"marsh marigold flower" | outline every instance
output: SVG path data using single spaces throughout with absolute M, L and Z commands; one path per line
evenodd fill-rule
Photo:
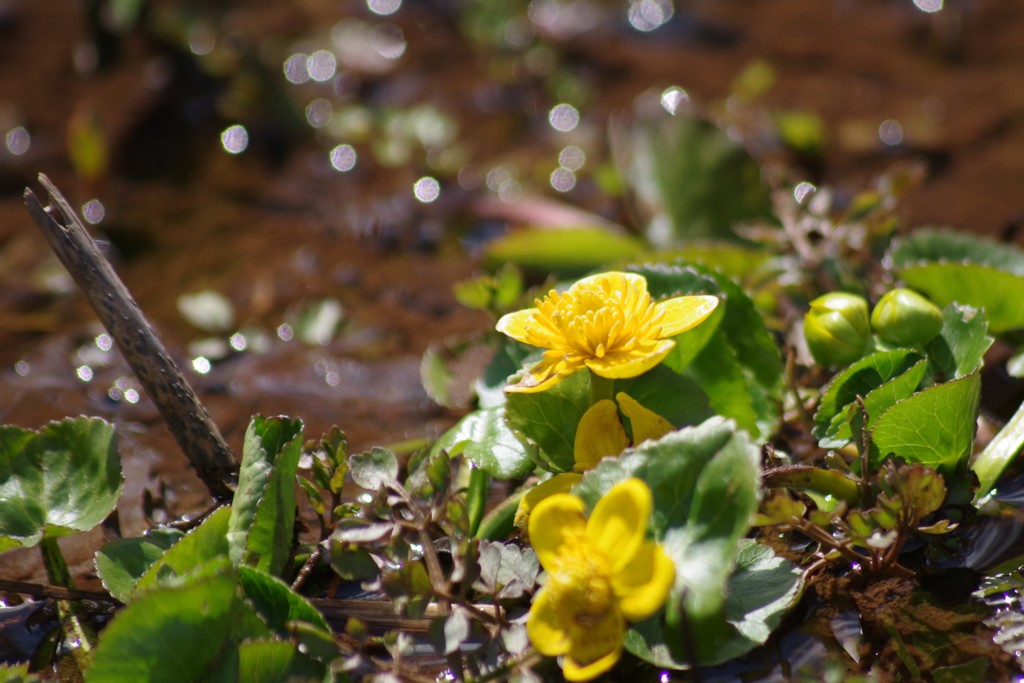
M 636 622 L 650 617 L 664 604 L 675 577 L 675 565 L 660 545 L 645 538 L 652 507 L 652 494 L 644 481 L 632 478 L 615 485 L 596 505 L 589 519 L 584 516 L 584 502 L 579 498 L 567 493 L 555 494 L 541 501 L 529 518 L 529 537 L 541 564 L 547 572 L 547 581 L 534 598 L 527 622 L 527 632 L 535 649 L 545 656 L 562 656 L 563 673 L 569 681 L 586 681 L 610 669 L 620 657 L 627 622 Z
M 645 278 L 637 274 L 610 272 L 581 279 L 564 292 L 552 290 L 544 297 L 535 301 L 536 307 L 507 314 L 497 322 L 497 330 L 518 341 L 545 349 L 542 360 L 525 374 L 518 383 L 506 388 L 511 392 L 536 392 L 548 389 L 566 377 L 586 367 L 599 376 L 612 379 L 636 377 L 660 363 L 675 345 L 674 337 L 700 324 L 713 312 L 719 300 L 713 296 L 682 296 L 655 303 L 648 292 Z

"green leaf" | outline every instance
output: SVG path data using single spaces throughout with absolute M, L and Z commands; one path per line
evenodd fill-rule
M 91 529 L 102 522 L 115 508 L 123 484 L 114 428 L 107 422 L 98 418 L 79 417 L 50 423 L 36 432 L 12 426 L 0 426 L 0 551 L 14 547 L 35 545 L 45 536 L 62 536 Z
M 919 463 L 935 468 L 948 477 L 970 457 L 973 445 L 980 397 L 980 375 L 976 372 L 966 377 L 930 387 L 894 405 L 879 418 L 872 432 L 872 441 L 878 450 L 875 466 L 888 454 L 893 453 L 912 463 Z
M 946 306 L 943 312 L 943 325 L 938 336 L 929 344 L 928 353 L 930 361 L 937 371 L 951 378 L 959 378 L 972 373 L 981 367 L 985 353 L 994 340 L 987 335 L 988 325 L 985 315 L 977 309 L 952 303 Z
M 977 476 L 979 483 L 974 500 L 976 504 L 989 493 L 1009 464 L 1017 457 L 1024 445 L 1024 403 L 1022 403 L 1013 416 L 989 442 L 971 464 L 971 468 Z
M 756 438 L 762 435 L 766 437 L 772 430 L 772 422 L 760 426 L 758 412 L 755 406 L 756 396 L 748 378 L 739 364 L 735 353 L 723 339 L 717 338 L 707 345 L 687 369 L 687 373 L 706 394 L 711 407 L 717 414 L 734 419 L 741 428 L 746 430 Z M 768 414 L 764 416 L 769 420 L 775 415 Z
M 238 569 L 239 582 L 245 594 L 256 611 L 270 629 L 281 636 L 287 636 L 289 632 L 286 626 L 289 622 L 303 621 L 314 625 L 329 633 L 330 628 L 323 616 L 315 607 L 281 580 L 260 570 L 240 565 Z
M 159 559 L 149 567 L 137 582 L 134 592 L 135 596 L 162 583 L 182 577 L 194 571 L 206 563 L 228 556 L 229 548 L 227 537 L 228 527 L 231 510 L 227 505 L 212 513 L 197 527 L 189 532 L 161 555 Z
M 761 219 L 773 221 L 770 195 L 761 178 L 759 165 L 744 148 L 710 122 L 681 114 L 676 116 L 636 122 L 613 137 L 622 175 L 631 186 L 651 220 L 647 229 L 648 239 L 660 248 L 680 245 L 695 240 L 718 239 L 738 239 L 734 229 L 735 224 Z
M 357 485 L 370 491 L 377 491 L 384 487 L 397 484 L 398 470 L 398 462 L 394 453 L 386 449 L 376 447 L 368 451 L 352 455 L 349 459 L 349 470 L 353 480 Z
M 525 268 L 568 277 L 580 276 L 616 259 L 637 257 L 645 251 L 645 245 L 634 237 L 605 228 L 583 226 L 570 228 L 531 228 L 513 231 L 490 242 L 485 248 L 484 263 L 486 267 L 493 268 L 500 264 L 509 263 Z
M 117 614 L 103 632 L 86 677 L 87 683 L 119 683 L 126 681 L 141 683 L 182 683 L 225 680 L 225 674 L 237 666 L 237 646 L 246 639 L 267 637 L 271 634 L 238 590 L 237 575 L 229 570 L 198 576 L 180 586 L 158 588 L 140 596 Z
M 324 680 L 325 670 L 324 665 L 302 653 L 290 642 L 277 640 L 257 640 L 243 643 L 238 648 L 238 681 L 249 683 L 320 683 Z
M 741 540 L 736 554 L 735 570 L 728 582 L 724 607 L 726 620 L 731 627 L 727 638 L 716 644 L 713 654 L 707 661 L 701 659 L 701 665 L 714 665 L 740 656 L 765 642 L 787 612 L 801 597 L 804 585 L 802 572 L 786 560 L 775 555 L 772 550 L 751 540 Z M 694 663 L 672 655 L 666 643 L 665 634 L 659 621 L 652 619 L 637 625 L 627 632 L 624 642 L 625 648 L 633 654 L 656 666 L 677 669 L 690 668 Z
M 860 408 L 855 402 L 857 395 L 863 399 L 870 419 L 875 420 L 896 401 L 909 397 L 917 388 L 923 379 L 927 370 L 927 364 L 920 355 L 908 349 L 898 349 L 891 351 L 877 352 L 859 360 L 835 377 L 828 386 L 820 402 L 815 417 L 814 435 L 822 448 L 839 448 L 848 444 L 855 438 L 850 422 L 859 412 Z
M 897 271 L 923 263 L 944 261 L 969 263 L 986 266 L 1009 273 L 1024 277 L 1024 251 L 1004 242 L 1000 242 L 964 232 L 938 228 L 918 229 L 895 243 L 890 255 L 892 266 Z
M 693 379 L 678 374 L 660 364 L 648 372 L 634 378 L 614 381 L 614 393 L 624 392 L 648 409 L 664 418 L 677 427 L 699 424 L 714 414 L 703 391 Z
M 649 441 L 615 459 L 605 459 L 572 489 L 591 507 L 616 483 L 628 477 L 639 477 L 651 488 L 654 501 L 650 530 L 676 564 L 676 581 L 670 601 L 676 601 L 684 611 L 702 663 L 713 658 L 717 647 L 717 636 L 725 630 L 724 594 L 735 561 L 738 542 L 749 529 L 759 499 L 760 450 L 730 421 L 715 417 L 700 425 L 673 432 L 656 441 Z
M 452 457 L 461 455 L 495 479 L 506 480 L 524 476 L 532 470 L 537 456 L 536 445 L 526 445 L 512 432 L 505 420 L 505 408 L 500 406 L 475 411 L 467 415 L 436 442 L 431 452 L 436 453 L 443 449 Z
M 96 553 L 96 569 L 103 585 L 117 600 L 127 602 L 138 581 L 146 572 L 168 549 L 182 538 L 185 534 L 179 530 L 167 527 L 158 527 L 148 531 L 143 537 L 131 538 L 120 538 L 109 541 Z
M 269 418 L 254 416 L 245 434 L 238 486 L 233 497 L 227 538 L 232 562 L 254 566 L 268 573 L 277 575 L 282 571 L 291 553 L 296 512 L 295 478 L 302 447 L 302 422 L 281 417 Z
M 907 286 L 925 293 L 940 307 L 956 302 L 984 309 L 991 330 L 997 334 L 1024 327 L 1024 276 L 1012 274 L 985 266 L 966 263 L 928 263 L 902 269 L 898 273 Z
M 588 372 L 577 372 L 546 391 L 535 393 L 514 393 L 507 396 L 505 415 L 509 428 L 519 437 L 539 446 L 540 465 L 554 472 L 571 472 L 574 465 L 574 442 L 578 423 L 590 405 L 589 388 L 590 381 Z

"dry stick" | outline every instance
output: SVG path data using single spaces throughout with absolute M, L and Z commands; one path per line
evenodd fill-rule
M 29 213 L 54 252 L 74 279 L 130 366 L 159 409 L 170 431 L 202 481 L 214 497 L 221 500 L 230 498 L 237 479 L 236 459 L 203 405 L 174 363 L 127 289 L 103 256 L 62 194 L 45 175 L 40 174 L 39 181 L 49 194 L 50 206 L 44 209 L 31 190 L 26 188 L 24 197 Z

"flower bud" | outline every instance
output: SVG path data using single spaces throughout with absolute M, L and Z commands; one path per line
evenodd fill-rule
M 937 335 L 942 327 L 942 314 L 939 308 L 918 293 L 908 289 L 898 288 L 887 292 L 876 305 L 871 316 L 871 324 L 878 336 L 886 342 L 899 346 L 912 346 L 925 344 Z
M 817 362 L 824 365 L 842 365 L 861 359 L 870 336 L 867 301 L 858 295 L 841 292 L 832 292 L 819 297 L 811 302 L 809 311 L 804 319 L 804 335 L 811 352 Z

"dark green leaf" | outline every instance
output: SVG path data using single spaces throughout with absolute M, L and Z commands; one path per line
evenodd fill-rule
M 332 538 L 330 542 L 330 549 L 331 567 L 338 576 L 346 580 L 367 580 L 375 578 L 378 574 L 378 567 L 369 552 L 356 544 L 348 543 Z
M 136 595 L 161 583 L 187 575 L 206 563 L 228 556 L 229 548 L 227 539 L 228 525 L 231 509 L 225 505 L 210 515 L 197 527 L 189 532 L 172 546 L 154 563 L 150 566 L 137 582 L 135 590 Z
M 232 563 L 243 563 L 276 575 L 282 571 L 291 553 L 296 512 L 295 478 L 302 447 L 302 422 L 281 417 L 267 418 L 256 416 L 251 421 L 245 435 L 238 485 L 233 498 L 228 535 Z
M 969 306 L 950 304 L 943 311 L 943 326 L 939 334 L 929 345 L 928 352 L 930 360 L 935 369 L 950 378 L 959 378 L 972 373 L 981 367 L 985 353 L 994 340 L 987 335 L 988 325 L 985 314 Z
M 892 453 L 912 463 L 926 464 L 949 476 L 970 457 L 973 446 L 980 395 L 980 374 L 974 373 L 966 377 L 930 387 L 894 405 L 878 419 L 872 432 L 872 438 L 880 458 Z
M 615 381 L 614 388 L 615 393 L 624 392 L 645 407 L 667 420 L 676 427 L 688 426 L 700 423 L 713 415 L 705 394 L 693 379 L 678 374 L 660 364 L 646 373 L 634 378 Z
M 104 631 L 87 674 L 87 683 L 120 683 L 127 681 L 142 683 L 183 683 L 219 680 L 236 666 L 238 644 L 248 639 L 268 637 L 272 635 L 238 591 L 237 576 L 230 570 L 200 576 L 179 586 L 158 588 L 142 595 L 117 614 Z
M 256 640 L 243 643 L 238 648 L 238 681 L 249 683 L 323 683 L 325 672 L 325 666 L 299 651 L 292 642 L 278 640 Z
M 173 545 L 183 537 L 184 533 L 176 529 L 164 527 L 158 527 L 149 531 L 144 537 L 115 539 L 106 543 L 96 554 L 96 568 L 103 585 L 114 597 L 123 602 L 127 602 L 138 581 L 153 564 Z
M 588 372 L 577 372 L 546 391 L 535 393 L 516 393 L 508 395 L 505 410 L 506 421 L 514 433 L 539 447 L 538 456 L 541 460 L 540 464 L 551 471 L 562 472 L 572 471 L 574 464 L 574 445 L 576 430 L 580 420 L 590 405 Z
M 435 443 L 433 453 L 446 450 L 451 457 L 462 455 L 480 469 L 496 479 L 505 480 L 524 476 L 533 469 L 537 452 L 536 446 L 527 446 L 512 432 L 505 420 L 505 407 L 497 407 L 478 410 L 467 415 Z
M 349 470 L 353 480 L 357 485 L 370 491 L 377 491 L 384 487 L 396 485 L 399 469 L 397 459 L 394 453 L 386 449 L 375 447 L 369 451 L 349 456 Z
M 122 477 L 114 430 L 108 422 L 98 418 L 79 417 L 50 423 L 35 432 L 12 426 L 0 426 L 0 551 L 13 547 L 36 545 L 44 535 L 61 536 L 91 529 L 102 522 L 115 507 L 122 487 Z
M 724 611 L 728 626 L 726 638 L 716 643 L 708 656 L 699 662 L 704 666 L 717 664 L 740 656 L 765 642 L 787 611 L 799 600 L 804 586 L 801 572 L 787 561 L 775 555 L 771 549 L 750 540 L 741 540 L 737 551 L 735 569 L 726 586 Z M 627 632 L 624 644 L 628 651 L 656 666 L 677 669 L 691 668 L 694 663 L 670 652 L 661 623 L 654 618 L 635 626 Z
M 944 261 L 968 263 L 986 266 L 1024 277 L 1024 252 L 1012 245 L 965 232 L 946 229 L 931 228 L 917 230 L 912 234 L 902 238 L 895 244 L 891 254 L 892 267 L 898 271 L 923 263 Z
M 279 579 L 259 570 L 243 566 L 239 566 L 238 571 L 240 585 L 253 607 L 270 629 L 281 636 L 288 636 L 287 622 L 302 621 L 316 626 L 329 633 L 330 629 L 322 614 L 304 598 Z

